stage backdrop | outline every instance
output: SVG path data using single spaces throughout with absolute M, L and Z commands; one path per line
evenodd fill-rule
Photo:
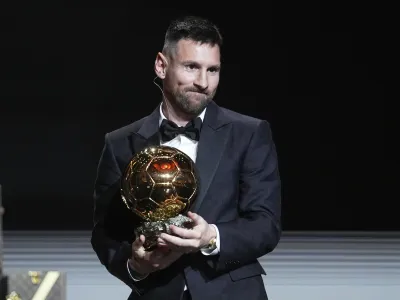
M 271 125 L 279 156 L 283 196 L 283 230 L 392 230 L 400 227 L 390 215 L 389 206 L 392 200 L 386 193 L 383 153 L 384 148 L 383 119 L 384 83 L 381 76 L 382 66 L 377 59 L 380 53 L 370 40 L 381 42 L 374 26 L 364 22 L 351 22 L 353 16 L 336 7 L 342 22 L 335 22 L 335 8 L 331 8 L 331 17 L 320 17 L 319 8 L 300 3 L 290 7 L 280 4 L 269 5 L 267 9 L 251 5 L 217 9 L 210 6 L 180 9 L 152 2 L 152 8 L 139 8 L 118 3 L 118 7 L 100 6 L 66 8 L 53 3 L 49 6 L 22 10 L 17 7 L 0 10 L 2 25 L 2 58 L 0 86 L 0 183 L 3 187 L 3 200 L 6 211 L 4 218 L 4 229 L 90 229 L 92 224 L 92 194 L 97 164 L 103 144 L 104 134 L 149 114 L 161 100 L 161 93 L 153 83 L 153 64 L 157 51 L 161 50 L 165 30 L 170 19 L 186 12 L 209 17 L 218 24 L 225 38 L 221 84 L 215 102 L 230 109 L 268 120 Z

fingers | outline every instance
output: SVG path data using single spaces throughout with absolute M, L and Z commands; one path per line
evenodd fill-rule
M 142 235 L 139 235 L 141 236 L 135 240 L 132 244 L 132 250 L 134 251 L 138 251 L 141 247 L 142 249 L 145 239 L 146 238 Z
M 130 262 L 129 262 L 134 270 L 142 274 L 146 274 L 160 270 L 167 267 L 179 257 L 182 253 L 172 253 L 171 249 L 166 245 L 162 247 L 159 247 L 152 251 L 145 251 L 143 246 L 145 241 L 145 237 L 141 234 L 132 244 L 133 257 Z
M 201 243 L 208 224 L 202 217 L 194 213 L 189 212 L 188 215 L 193 221 L 196 225 L 191 229 L 187 229 L 172 225 L 170 226 L 171 234 L 161 233 L 158 240 L 159 245 L 166 245 L 172 249 L 176 251 L 187 253 L 194 251 L 199 248 Z
M 172 234 L 175 235 L 176 235 L 182 238 L 189 239 L 198 239 L 201 237 L 201 233 L 198 230 L 194 229 L 187 229 L 172 225 L 171 224 L 170 229 Z
M 165 242 L 171 247 L 171 246 L 175 248 L 196 248 L 199 240 L 197 239 L 184 239 L 180 237 L 167 234 L 164 233 L 160 235 L 160 238 Z
M 146 262 L 148 265 L 147 269 L 148 268 L 153 272 L 159 270 L 165 269 L 167 267 L 179 258 L 183 253 L 177 252 L 170 249 L 166 249 L 158 248 L 154 250 L 154 251 L 146 253 L 147 257 Z
M 157 240 L 157 245 L 159 248 L 162 247 L 168 247 L 168 245 L 164 242 L 166 241 L 164 241 L 159 237 Z
M 143 258 L 145 255 L 145 251 L 143 246 L 145 241 L 145 239 L 144 235 L 140 235 L 132 244 L 132 250 L 133 256 L 139 258 Z
M 187 215 L 188 215 L 188 217 L 192 219 L 194 221 L 195 225 L 196 225 L 200 224 L 203 219 L 202 217 L 195 213 L 189 211 Z

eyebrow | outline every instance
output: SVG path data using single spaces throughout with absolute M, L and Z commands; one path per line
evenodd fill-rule
M 198 62 L 190 60 L 186 60 L 188 61 L 183 61 L 182 64 L 186 65 L 190 64 L 194 64 L 195 65 L 200 66 L 200 64 Z M 216 65 L 212 65 L 208 68 L 212 68 L 221 69 L 221 65 L 219 64 L 214 64 Z

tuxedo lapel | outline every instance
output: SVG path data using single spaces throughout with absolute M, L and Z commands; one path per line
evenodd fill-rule
M 146 117 L 142 125 L 138 131 L 133 133 L 131 137 L 132 153 L 135 154 L 139 152 L 145 148 L 151 146 L 159 145 L 160 143 L 159 127 L 160 111 L 159 113 L 160 107 L 158 106 L 150 115 Z
M 231 126 L 226 126 L 229 122 L 225 120 L 219 107 L 212 101 L 207 108 L 200 136 L 197 153 L 196 167 L 200 182 L 199 191 L 191 209 L 192 212 L 198 212 L 209 188 L 219 164 L 221 158 L 225 150 L 227 141 L 230 134 Z
M 132 146 L 132 154 L 134 155 L 147 147 L 152 146 L 156 146 L 160 144 L 160 140 L 159 133 L 155 132 L 153 135 L 147 138 L 143 137 L 144 136 L 137 134 L 139 133 L 134 133 L 131 138 L 132 138 L 131 142 Z

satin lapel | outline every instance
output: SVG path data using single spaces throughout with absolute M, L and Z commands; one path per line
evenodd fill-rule
M 145 148 L 151 146 L 159 145 L 160 143 L 159 130 L 158 132 L 159 126 L 159 120 L 160 116 L 159 109 L 159 105 L 144 121 L 140 129 L 132 134 L 131 139 L 132 151 L 134 155 L 139 152 Z
M 153 135 L 148 138 L 146 138 L 136 133 L 134 133 L 131 137 L 132 151 L 133 155 L 141 151 L 146 148 L 146 147 L 159 145 L 160 143 L 159 133 L 155 132 Z
M 228 140 L 231 130 L 231 126 L 223 122 L 223 119 L 218 119 L 218 107 L 214 104 L 210 105 L 207 110 L 203 126 L 200 137 L 197 154 L 196 167 L 200 183 L 199 191 L 191 209 L 194 212 L 198 212 L 205 197 L 219 165 L 220 160 L 226 148 L 226 144 Z

